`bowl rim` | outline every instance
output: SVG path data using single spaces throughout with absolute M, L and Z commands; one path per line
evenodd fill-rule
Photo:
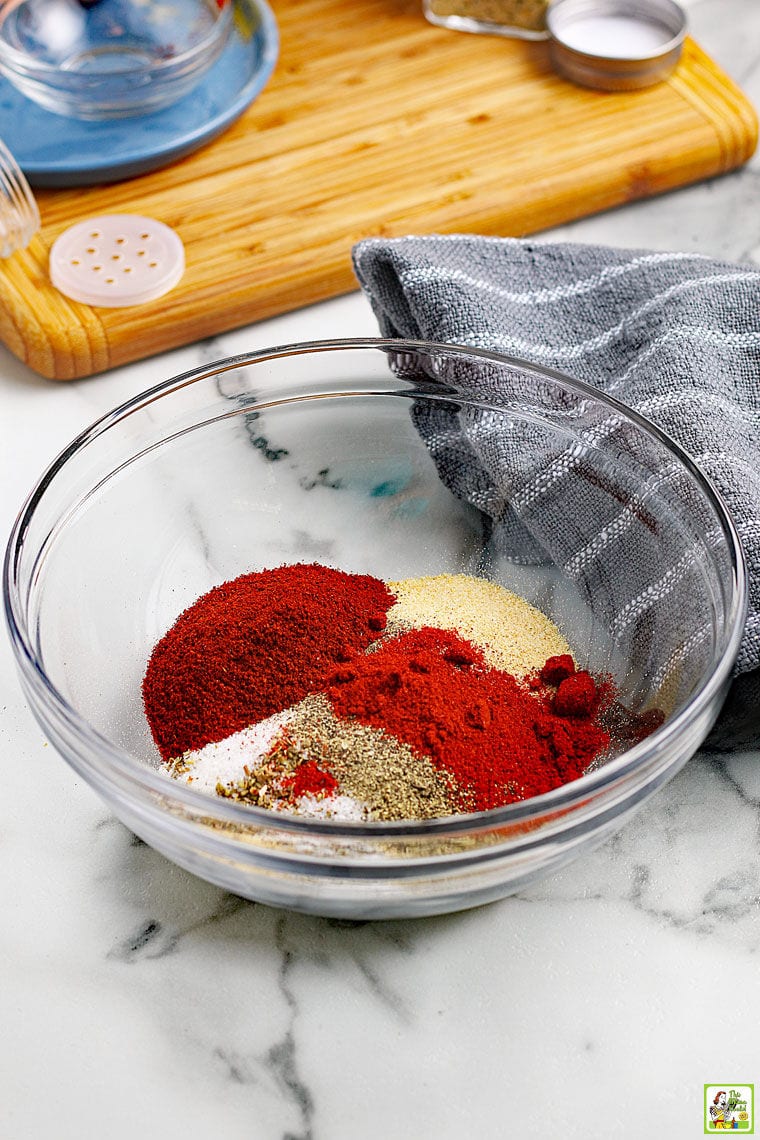
M 12 12 L 23 5 L 28 0 L 12 0 L 5 6 L 0 4 L 0 66 L 9 80 L 18 75 L 50 84 L 53 90 L 71 92 L 69 84 L 61 82 L 61 77 L 76 77 L 82 73 L 74 71 L 65 71 L 54 64 L 39 60 L 25 52 L 19 50 L 5 40 L 2 35 L 3 26 Z M 235 0 L 203 0 L 204 6 L 218 17 L 204 37 L 192 46 L 173 56 L 151 62 L 147 68 L 140 69 L 140 73 L 158 80 L 176 70 L 181 70 L 198 57 L 203 58 L 208 51 L 223 43 L 232 26 Z M 136 73 L 136 68 L 124 67 L 104 70 L 91 70 L 86 73 L 91 84 L 122 78 Z
M 723 497 L 691 457 L 664 431 L 616 398 L 556 370 L 501 353 L 459 344 L 390 337 L 359 337 L 304 341 L 262 348 L 209 362 L 154 384 L 99 417 L 75 437 L 46 467 L 22 504 L 10 533 L 3 562 L 3 599 L 5 616 L 16 663 L 23 680 L 59 722 L 72 730 L 85 748 L 78 753 L 80 766 L 63 757 L 85 777 L 92 771 L 98 787 L 110 782 L 107 767 L 134 791 L 187 809 L 191 815 L 240 828 L 258 827 L 335 838 L 424 838 L 497 828 L 567 812 L 602 790 L 617 786 L 648 760 L 653 760 L 674 737 L 688 729 L 706 710 L 729 680 L 743 633 L 747 609 L 747 570 L 742 544 Z M 647 737 L 597 769 L 541 795 L 489 810 L 413 821 L 353 821 L 311 818 L 240 804 L 193 789 L 144 764 L 103 735 L 75 711 L 49 679 L 31 644 L 15 583 L 15 568 L 21 556 L 24 538 L 36 508 L 48 486 L 72 456 L 129 415 L 188 386 L 233 369 L 289 356 L 359 350 L 372 350 L 462 356 L 519 369 L 565 385 L 584 398 L 603 403 L 656 439 L 684 465 L 711 505 L 728 542 L 733 572 L 729 590 L 728 614 L 722 651 L 687 703 Z M 94 757 L 106 763 L 105 777 L 93 762 Z M 455 394 L 455 386 L 449 386 L 446 395 Z

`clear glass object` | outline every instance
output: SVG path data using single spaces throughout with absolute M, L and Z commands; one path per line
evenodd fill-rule
M 428 20 L 436 25 L 459 31 L 496 35 L 535 40 L 548 38 L 546 27 L 546 16 L 549 0 L 423 0 L 423 12 Z
M 40 227 L 40 216 L 36 201 L 26 179 L 13 156 L 4 143 L 0 139 L 0 257 L 7 258 L 17 250 L 26 247 Z
M 744 622 L 747 583 L 738 539 L 721 501 L 689 459 L 646 421 L 580 383 L 492 354 L 424 344 L 376 340 L 296 345 L 235 357 L 175 378 L 117 408 L 77 438 L 43 474 L 12 530 L 3 571 L 6 614 L 24 692 L 48 739 L 130 829 L 177 864 L 242 896 L 311 913 L 360 918 L 424 915 L 461 909 L 502 897 L 567 862 L 614 830 L 689 759 L 708 733 L 727 689 Z M 140 684 L 151 649 L 181 611 L 212 586 L 246 572 L 288 562 L 315 561 L 384 578 L 459 572 L 484 575 L 529 599 L 558 623 L 583 666 L 611 673 L 633 713 L 662 707 L 668 718 L 653 734 L 571 783 L 546 795 L 485 813 L 420 822 L 354 823 L 304 819 L 234 803 L 173 782 L 163 771 L 142 709 Z M 453 462 L 463 447 L 476 467 Z
M 178 101 L 197 84 L 223 50 L 231 29 L 233 0 L 172 0 L 168 3 L 132 0 L 11 0 L 0 5 L 0 72 L 26 96 L 54 113 L 85 119 L 106 119 L 148 114 Z

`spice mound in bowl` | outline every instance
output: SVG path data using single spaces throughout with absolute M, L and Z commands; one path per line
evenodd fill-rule
M 250 573 L 216 587 L 188 608 L 154 648 L 143 683 L 143 698 L 152 733 L 171 777 L 195 787 L 241 803 L 305 816 L 350 820 L 412 820 L 489 810 L 550 791 L 579 776 L 608 752 L 612 741 L 604 719 L 613 704 L 613 682 L 578 668 L 558 626 L 526 601 L 492 581 L 463 574 L 428 576 L 388 582 L 315 564 L 297 564 Z M 652 709 L 647 719 L 638 718 L 639 736 L 654 729 L 664 716 Z
M 562 866 L 609 835 L 686 763 L 708 734 L 728 687 L 746 613 L 746 582 L 740 544 L 724 506 L 688 457 L 644 420 L 584 384 L 501 356 L 462 348 L 393 339 L 288 345 L 217 362 L 161 383 L 114 409 L 69 444 L 41 475 L 11 533 L 4 571 L 5 611 L 22 686 L 48 740 L 132 833 L 187 870 L 246 898 L 312 913 L 351 918 L 409 917 L 460 910 L 502 897 Z

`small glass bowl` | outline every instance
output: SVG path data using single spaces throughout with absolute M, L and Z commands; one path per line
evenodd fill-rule
M 41 221 L 37 203 L 26 179 L 12 154 L 0 138 L 0 258 L 6 258 L 12 255 L 15 251 L 26 247 L 40 228 Z
M 0 71 L 21 93 L 56 114 L 91 120 L 115 119 L 148 114 L 177 102 L 192 89 L 221 54 L 232 28 L 233 0 L 173 0 L 169 3 L 140 3 L 136 0 L 13 0 L 0 6 Z
M 746 574 L 737 535 L 720 499 L 686 455 L 647 421 L 583 384 L 498 355 L 433 344 L 371 340 L 301 344 L 235 357 L 169 380 L 119 407 L 73 441 L 42 476 L 11 531 L 4 571 L 5 610 L 23 689 L 48 739 L 132 831 L 176 863 L 240 896 L 311 913 L 354 918 L 413 916 L 458 910 L 499 898 L 566 863 L 613 831 L 688 760 L 706 737 L 726 694 L 746 615 Z M 271 812 L 208 795 L 171 780 L 161 765 L 141 704 L 141 681 L 152 647 L 185 608 L 213 586 L 246 572 L 301 560 L 386 578 L 461 572 L 485 576 L 527 598 L 560 626 L 581 665 L 612 676 L 633 715 L 658 707 L 668 715 L 659 728 L 580 778 L 550 793 L 488 812 L 421 821 L 354 823 Z

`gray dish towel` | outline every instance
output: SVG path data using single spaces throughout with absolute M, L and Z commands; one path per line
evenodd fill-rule
M 677 440 L 721 491 L 740 535 L 749 567 L 750 607 L 731 692 L 708 743 L 716 747 L 759 746 L 760 738 L 760 272 L 751 266 L 720 262 L 697 253 L 671 253 L 496 238 L 462 234 L 364 240 L 353 249 L 354 269 L 386 336 L 428 340 L 500 352 L 557 370 L 608 392 L 655 423 Z

